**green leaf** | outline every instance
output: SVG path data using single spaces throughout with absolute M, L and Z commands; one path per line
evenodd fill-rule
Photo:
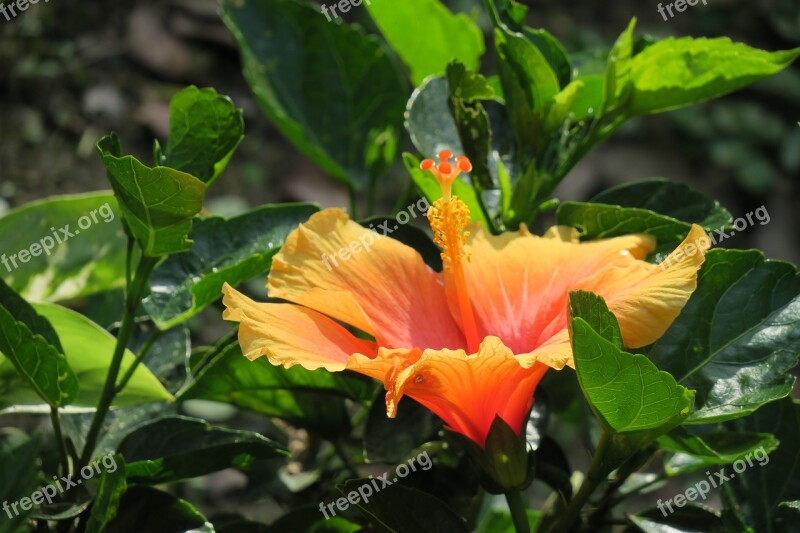
M 562 202 L 557 211 L 557 224 L 579 228 L 582 237 L 589 239 L 605 238 L 636 233 L 646 233 L 656 237 L 660 251 L 681 242 L 688 233 L 693 223 L 701 225 L 708 231 L 729 228 L 733 217 L 715 201 L 683 184 L 678 184 L 662 178 L 654 178 L 612 188 L 586 202 Z
M 800 277 L 792 264 L 776 261 L 766 261 L 761 252 L 717 249 L 708 252 L 698 276 L 697 288 L 677 319 L 649 352 L 649 357 L 659 367 L 668 371 L 682 384 L 698 391 L 698 407 L 688 418 L 687 423 L 711 423 L 747 415 L 767 403 L 784 397 L 790 393 L 795 379 L 787 372 L 796 366 L 800 352 Z
M 298 365 L 288 369 L 272 365 L 263 358 L 251 362 L 242 355 L 238 342 L 234 342 L 221 351 L 215 358 L 200 368 L 193 381 L 179 396 L 180 400 L 201 399 L 228 403 L 266 415 L 285 419 L 303 426 L 309 426 L 336 433 L 349 426 L 349 419 L 343 400 L 348 398 L 358 401 L 366 401 L 372 397 L 374 387 L 370 381 L 343 373 L 331 373 L 324 370 L 309 371 Z
M 617 107 L 621 107 L 625 103 L 631 92 L 630 78 L 632 58 L 634 51 L 634 43 L 633 34 L 637 18 L 633 18 L 626 29 L 618 38 L 610 52 L 604 77 L 604 98 L 602 112 L 606 113 Z
M 757 451 L 765 454 L 771 452 L 778 446 L 778 442 L 773 435 L 766 433 L 739 433 L 723 431 L 713 433 L 698 435 L 691 434 L 683 428 L 677 428 L 667 435 L 663 435 L 657 440 L 660 447 L 675 454 L 665 463 L 665 470 L 669 476 L 675 476 L 697 470 L 705 469 L 713 465 L 719 465 L 730 464 L 747 456 L 753 457 L 753 453 Z
M 373 491 L 373 480 L 365 478 L 348 481 L 338 487 L 343 496 L 351 495 L 351 498 L 362 512 L 375 523 L 396 533 L 436 533 L 445 531 L 455 533 L 469 531 L 463 519 L 439 499 L 422 491 L 395 483 L 378 491 Z M 370 490 L 369 501 L 365 502 L 362 496 L 368 488 Z
M 430 172 L 425 171 L 420 168 L 420 160 L 411 154 L 404 152 L 403 157 L 404 163 L 418 189 L 427 199 L 430 205 L 442 196 L 441 188 L 435 176 Z M 468 206 L 470 213 L 470 218 L 472 222 L 478 222 L 487 228 L 491 227 L 482 209 L 475 190 L 470 185 L 457 178 L 452 185 L 452 192 Z
M 114 462 L 117 466 L 113 473 L 107 470 L 103 472 L 85 529 L 85 533 L 102 533 L 111 520 L 116 517 L 122 496 L 128 488 L 127 484 L 125 462 L 123 456 L 115 455 Z
M 37 433 L 30 438 L 21 431 L 14 428 L 4 428 L 0 433 L 0 482 L 0 501 L 14 503 L 25 497 L 29 497 L 37 487 L 39 470 L 39 455 L 41 447 L 41 436 Z M 30 530 L 30 526 L 27 522 L 27 517 L 33 512 L 33 508 L 25 510 L 17 505 L 18 515 L 9 516 L 5 510 L 0 517 L 0 533 L 15 533 Z
M 35 395 L 37 404 L 39 397 L 52 407 L 59 407 L 71 404 L 75 399 L 80 387 L 79 381 L 65 356 L 59 336 L 47 318 L 38 314 L 35 309 L 0 279 L 0 353 L 0 366 L 7 357 L 14 366 L 5 370 L 10 379 L 1 381 L 4 395 L 17 393 L 20 388 L 29 388 Z M 18 379 L 21 375 L 25 381 Z
M 797 445 L 800 440 L 800 405 L 787 398 L 763 407 L 752 415 L 727 423 L 728 430 L 739 432 L 766 432 L 774 434 L 780 442 L 779 448 L 768 455 L 746 464 L 744 470 L 734 467 L 735 472 L 728 471 L 729 481 L 722 485 L 723 517 L 730 514 L 760 533 L 767 533 L 796 531 L 797 512 L 780 505 L 783 501 L 800 499 L 800 450 Z
M 97 405 L 104 384 L 112 354 L 117 340 L 101 327 L 80 314 L 55 304 L 35 304 L 34 309 L 51 323 L 61 340 L 63 351 L 74 375 L 75 382 L 80 384 L 80 388 L 70 405 L 76 407 L 93 407 Z M 115 399 L 114 406 L 127 406 L 150 402 L 169 401 L 173 398 L 164 388 L 155 376 L 144 366 L 139 366 L 127 386 Z M 24 406 L 34 406 L 41 404 L 34 387 L 20 380 L 7 360 L 0 356 L 0 410 L 14 405 L 17 411 L 29 410 Z M 133 362 L 135 356 L 126 349 L 122 365 L 123 374 Z
M 410 70 L 412 82 L 417 86 L 430 75 L 443 73 L 448 63 L 454 58 L 464 63 L 472 70 L 478 69 L 479 61 L 485 50 L 482 32 L 475 22 L 465 14 L 461 13 L 455 15 L 443 4 L 438 0 L 407 0 L 400 2 L 393 0 L 372 0 L 366 4 L 370 15 L 386 39 Z M 418 33 L 409 31 L 408 24 L 409 20 L 424 20 L 424 39 Z
M 409 398 L 404 398 L 401 402 L 395 418 L 388 418 L 386 413 L 385 392 L 380 390 L 374 399 L 369 410 L 364 431 L 364 444 L 365 456 L 369 462 L 388 463 L 399 463 L 405 460 L 417 447 L 431 439 L 442 428 L 442 422 L 430 411 Z
M 170 124 L 168 144 L 163 154 L 157 144 L 158 165 L 176 169 L 196 177 L 210 187 L 227 165 L 235 150 L 244 136 L 244 124 L 241 109 L 236 109 L 229 97 L 219 94 L 212 88 L 199 89 L 193 85 L 177 93 L 173 98 L 170 105 Z
M 441 150 L 450 150 L 457 154 L 464 153 L 456 124 L 448 106 L 449 92 L 449 83 L 445 77 L 434 77 L 427 80 L 413 92 L 407 104 L 405 117 L 405 127 L 408 132 L 412 142 L 419 152 L 425 157 L 435 157 Z
M 195 220 L 190 236 L 194 244 L 190 250 L 170 257 L 155 270 L 150 279 L 151 293 L 144 301 L 144 307 L 160 329 L 165 330 L 185 321 L 221 297 L 221 292 L 224 282 L 236 285 L 268 271 L 273 257 L 289 233 L 318 210 L 315 206 L 307 204 L 284 204 L 273 206 L 264 206 L 230 219 L 215 217 Z
M 328 22 L 317 8 L 291 0 L 251 0 L 247 2 L 224 0 L 222 4 L 223 18 L 238 44 L 242 57 L 244 74 L 263 110 L 275 126 L 300 150 L 338 180 L 352 188 L 362 188 L 375 176 L 384 171 L 393 161 L 406 99 L 404 84 L 390 57 L 378 41 L 354 26 Z
M 156 484 L 173 482 L 201 476 L 231 467 L 246 467 L 255 460 L 275 457 L 289 454 L 282 446 L 256 433 L 218 428 L 213 427 L 201 420 L 178 416 L 160 418 L 137 429 L 123 440 L 118 450 L 127 460 L 127 477 L 130 482 Z
M 13 261 L 3 254 L 3 279 L 16 291 L 29 300 L 42 301 L 59 301 L 93 294 L 124 286 L 125 267 L 125 235 L 119 220 L 117 203 L 110 191 L 75 195 L 56 196 L 26 204 L 9 212 L 0 219 L 0 248 L 10 256 L 16 255 Z M 18 257 L 21 250 L 28 250 L 28 261 L 22 262 Z M 93 212 L 96 222 L 91 218 Z M 88 226 L 82 229 L 79 225 Z
M 512 518 L 508 511 L 496 508 L 492 508 L 483 516 L 476 529 L 476 533 L 517 533 Z M 531 509 L 526 509 L 530 531 L 537 531 L 537 527 L 539 523 L 539 512 Z
M 712 509 L 698 504 L 689 503 L 683 507 L 675 507 L 673 512 L 664 517 L 664 512 L 655 507 L 630 516 L 630 520 L 644 533 L 692 533 L 701 531 L 705 533 L 725 533 L 729 531 L 725 526 L 718 513 Z
M 109 523 L 106 532 L 113 533 L 155 532 L 162 533 L 214 533 L 214 528 L 208 520 L 188 502 L 150 487 L 140 486 L 134 486 L 123 495 L 120 504 L 117 517 Z
M 276 520 L 265 529 L 262 533 L 278 533 L 297 532 L 320 533 L 353 533 L 364 530 L 359 524 L 339 516 L 332 516 L 326 519 L 318 505 L 304 505 L 296 508 Z M 237 530 L 230 533 L 238 533 Z M 335 506 L 334 511 L 338 512 Z
M 591 293 L 581 291 L 570 293 L 571 339 L 577 376 L 583 393 L 604 430 L 604 435 L 608 440 L 608 448 L 603 451 L 601 472 L 608 473 L 662 434 L 679 425 L 689 413 L 694 402 L 694 392 L 678 385 L 669 373 L 661 371 L 643 355 L 626 353 L 617 344 L 620 337 L 617 322 L 601 298 Z M 604 338 L 600 332 L 604 332 L 609 338 Z
M 155 257 L 185 250 L 191 246 L 188 236 L 193 217 L 200 211 L 205 190 L 204 183 L 191 175 L 168 167 L 158 166 L 151 169 L 132 156 L 121 156 L 121 148 L 116 135 L 112 134 L 101 139 L 97 144 L 97 150 L 108 172 L 108 176 L 126 221 L 146 257 Z
M 792 63 L 800 53 L 800 49 L 772 52 L 756 49 L 723 37 L 711 39 L 670 38 L 654 43 L 632 58 L 630 66 L 630 78 L 634 88 L 630 111 L 636 114 L 655 113 L 684 106 L 722 96 L 779 72 Z

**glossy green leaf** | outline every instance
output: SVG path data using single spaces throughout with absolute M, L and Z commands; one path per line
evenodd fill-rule
M 160 147 L 156 144 L 157 165 L 173 168 L 194 176 L 210 187 L 227 165 L 235 150 L 244 137 L 244 124 L 241 110 L 237 109 L 228 96 L 220 95 L 212 88 L 199 89 L 191 85 L 175 95 L 170 104 L 170 118 L 169 141 L 162 155 Z
M 192 175 L 167 167 L 159 166 L 151 168 L 143 164 L 131 155 L 122 156 L 119 142 L 115 134 L 111 134 L 98 141 L 97 150 L 108 172 L 109 179 L 128 226 L 146 256 L 155 257 L 188 249 L 191 245 L 188 236 L 193 217 L 200 211 L 205 190 L 204 183 Z
M 699 435 L 692 434 L 682 428 L 677 428 L 670 433 L 659 438 L 658 443 L 661 448 L 675 454 L 665 463 L 665 470 L 669 476 L 675 476 L 692 471 L 706 469 L 712 465 L 730 464 L 749 456 L 751 460 L 771 452 L 778 446 L 778 442 L 773 435 L 766 433 L 740 433 L 723 431 Z
M 116 518 L 108 524 L 105 533 L 132 533 L 147 532 L 170 533 L 214 533 L 214 529 L 210 522 L 196 509 L 189 502 L 153 488 L 144 486 L 133 486 L 122 496 Z
M 674 512 L 663 516 L 665 512 L 655 507 L 630 516 L 630 520 L 644 533 L 693 533 L 697 532 L 710 533 L 726 533 L 731 530 L 726 529 L 718 513 L 709 507 L 691 503 L 689 503 L 683 507 L 673 507 Z
M 423 156 L 433 158 L 442 150 L 450 150 L 457 155 L 464 153 L 456 124 L 448 106 L 449 92 L 449 83 L 445 77 L 434 77 L 427 80 L 415 90 L 408 101 L 405 116 L 405 127 L 414 145 Z
M 600 297 L 584 292 L 575 292 L 570 294 L 570 308 L 572 319 L 571 336 L 577 376 L 586 397 L 605 429 L 613 434 L 649 430 L 656 430 L 676 425 L 687 416 L 693 403 L 694 393 L 679 385 L 668 373 L 661 371 L 644 356 L 625 353 L 617 344 L 604 338 L 601 331 L 609 331 L 619 340 L 618 325 Z
M 637 19 L 633 18 L 625 31 L 620 35 L 610 51 L 604 77 L 604 91 L 603 112 L 609 112 L 614 108 L 624 105 L 631 91 L 630 76 L 632 59 L 634 51 L 634 39 L 633 34 Z
M 371 177 L 382 173 L 394 159 L 407 94 L 399 74 L 386 51 L 377 40 L 354 26 L 329 22 L 317 7 L 291 0 L 250 0 L 246 2 L 223 0 L 223 18 L 238 44 L 242 57 L 244 73 L 263 110 L 275 126 L 299 149 L 339 181 L 355 188 L 365 187 Z
M 117 340 L 105 330 L 82 315 L 55 304 L 35 304 L 35 310 L 52 323 L 61 340 L 66 358 L 74 374 L 76 381 L 80 383 L 80 389 L 71 405 L 75 407 L 93 407 L 97 405 L 106 377 L 110 360 Z M 42 404 L 33 387 L 20 380 L 7 360 L 0 356 L 0 410 L 13 406 L 16 411 L 38 410 L 35 406 Z M 170 401 L 172 397 L 153 374 L 144 366 L 140 366 L 135 372 L 127 387 L 115 399 L 114 406 L 127 406 L 151 402 Z M 123 358 L 122 369 L 123 374 L 136 357 L 127 350 Z
M 350 480 L 337 488 L 345 496 L 349 495 L 358 507 L 371 521 L 397 533 L 437 533 L 445 531 L 455 533 L 469 531 L 464 520 L 443 502 L 430 494 L 396 483 L 384 488 L 379 483 L 380 491 L 371 491 L 378 482 L 367 478 Z M 368 487 L 372 493 L 368 497 L 369 501 L 365 502 L 358 492 L 360 488 L 364 494 Z
M 578 228 L 582 236 L 589 239 L 604 238 L 636 233 L 648 233 L 656 238 L 660 248 L 664 246 L 673 246 L 683 240 L 693 224 L 699 224 L 708 231 L 729 228 L 732 217 L 719 203 L 683 184 L 676 183 L 662 178 L 653 178 L 615 187 L 603 192 L 587 202 L 564 202 L 558 206 L 557 223 Z
M 214 427 L 201 420 L 178 416 L 161 418 L 137 429 L 123 440 L 118 450 L 125 458 L 127 477 L 130 482 L 157 484 L 178 481 L 204 475 L 231 467 L 245 467 L 256 460 L 276 457 L 289 454 L 282 446 L 256 433 Z
M 372 0 L 365 4 L 370 15 L 386 39 L 410 70 L 412 82 L 417 86 L 430 75 L 443 73 L 448 63 L 455 58 L 467 65 L 471 70 L 476 70 L 485 48 L 482 32 L 475 22 L 464 13 L 454 14 L 439 0 L 407 0 L 400 2 L 393 0 Z M 409 31 L 408 20 L 424 20 L 424 39 L 418 32 Z
M 688 105 L 724 95 L 781 71 L 793 62 L 800 53 L 800 48 L 776 52 L 768 52 L 750 47 L 723 37 L 711 39 L 710 38 L 669 38 L 656 42 L 634 57 L 630 65 L 630 79 L 634 87 L 631 104 L 631 112 L 636 114 L 655 113 Z
M 29 497 L 38 488 L 39 455 L 42 444 L 40 434 L 29 437 L 19 430 L 14 428 L 4 428 L 0 433 L 0 473 L 0 502 L 8 502 L 10 505 L 24 497 Z M 18 516 L 11 510 L 11 517 L 6 510 L 0 516 L 0 533 L 18 533 L 31 530 L 26 518 L 32 513 L 33 508 L 25 509 L 18 505 L 16 509 Z
M 213 359 L 200 368 L 193 381 L 179 396 L 180 400 L 201 399 L 228 403 L 266 415 L 285 419 L 298 424 L 336 433 L 349 426 L 349 419 L 344 404 L 344 397 L 364 402 L 372 397 L 374 386 L 368 380 L 342 373 L 331 373 L 324 370 L 309 371 L 298 365 L 288 369 L 272 365 L 263 357 L 251 362 L 243 356 L 238 343 L 232 343 Z
M 125 262 L 125 235 L 119 220 L 117 203 L 110 191 L 74 195 L 56 196 L 24 205 L 5 214 L 0 220 L 0 249 L 5 253 L 0 271 L 4 280 L 26 299 L 37 301 L 59 301 L 109 290 L 124 286 Z M 20 250 L 29 250 L 24 263 L 19 257 Z M 17 255 L 12 262 L 11 255 Z M 92 219 L 92 211 L 97 222 Z
M 723 516 L 730 514 L 759 533 L 796 532 L 797 512 L 780 505 L 783 501 L 800 499 L 800 449 L 797 445 L 800 440 L 800 405 L 787 398 L 763 407 L 753 414 L 726 424 L 731 431 L 744 432 L 770 432 L 780 441 L 779 447 L 767 456 L 754 461 L 743 469 L 728 470 L 727 475 L 732 478 L 722 486 Z
M 686 422 L 693 423 L 708 423 L 731 419 L 751 413 L 763 405 L 790 394 L 795 378 L 786 372 L 796 366 L 800 352 L 800 276 L 791 264 L 775 261 L 766 261 L 760 251 L 718 250 L 708 251 L 698 278 L 698 287 L 676 320 L 649 352 L 649 357 L 660 368 L 670 372 L 682 385 L 698 390 L 698 406 Z
M 37 404 L 40 398 L 52 407 L 59 407 L 71 404 L 75 399 L 80 387 L 79 381 L 64 352 L 59 335 L 46 317 L 42 316 L 29 304 L 0 279 L 0 353 L 0 367 L 9 360 L 13 365 L 6 364 L 5 372 L 7 379 L 1 380 L 3 396 L 18 395 L 21 389 L 28 389 Z
M 103 471 L 85 529 L 85 533 L 102 533 L 108 524 L 116 517 L 122 496 L 127 489 L 126 471 L 124 458 L 120 455 L 115 455 L 114 460 L 116 468 L 113 472 Z
M 264 206 L 230 219 L 215 217 L 196 220 L 189 235 L 194 243 L 190 250 L 170 257 L 155 270 L 150 278 L 151 294 L 144 301 L 144 306 L 150 316 L 162 330 L 168 329 L 190 318 L 221 297 L 222 286 L 226 282 L 236 285 L 268 271 L 273 257 L 289 233 L 318 210 L 315 206 L 307 204 L 284 204 L 272 206 Z

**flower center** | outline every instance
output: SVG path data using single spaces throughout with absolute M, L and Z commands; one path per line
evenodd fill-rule
M 428 211 L 427 217 L 434 234 L 434 242 L 440 247 L 444 270 L 444 279 L 446 288 L 454 291 L 458 305 L 461 325 L 465 335 L 469 353 L 477 353 L 480 344 L 474 315 L 466 285 L 463 262 L 470 259 L 465 256 L 464 249 L 469 232 L 465 231 L 470 222 L 470 212 L 468 206 L 456 196 L 451 195 L 451 185 L 461 172 L 469 172 L 472 168 L 470 161 L 464 156 L 455 157 L 455 167 L 450 161 L 453 152 L 446 150 L 437 154 L 440 161 L 437 166 L 432 159 L 422 161 L 421 168 L 432 172 L 440 184 L 444 196 L 434 202 Z

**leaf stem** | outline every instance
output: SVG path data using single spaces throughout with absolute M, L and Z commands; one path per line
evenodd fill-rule
M 586 476 L 578 491 L 574 496 L 554 526 L 550 529 L 550 533 L 567 533 L 578 519 L 582 509 L 596 489 L 605 479 L 608 474 L 604 456 L 609 445 L 610 441 L 608 434 L 604 431 L 597 446 L 590 466 Z
M 70 475 L 70 465 L 65 441 L 64 439 L 60 421 L 58 408 L 51 406 L 50 411 L 50 415 L 52 426 L 54 431 L 58 446 L 59 453 L 62 464 L 64 475 Z
M 520 491 L 511 490 L 504 493 L 510 512 L 516 533 L 530 533 L 530 525 L 528 519 L 526 507 Z
M 132 377 L 136 370 L 146 357 L 154 344 L 162 334 L 163 332 L 156 328 L 150 335 L 133 362 L 117 385 L 115 391 L 115 395 L 122 392 Z
M 123 318 L 118 334 L 115 348 L 98 405 L 89 430 L 81 458 L 79 467 L 85 466 L 89 461 L 96 445 L 102 427 L 116 393 L 116 385 L 126 347 L 132 333 L 135 322 L 135 314 L 142 298 L 151 272 L 155 266 L 157 259 L 142 255 L 138 264 L 125 299 L 125 306 Z

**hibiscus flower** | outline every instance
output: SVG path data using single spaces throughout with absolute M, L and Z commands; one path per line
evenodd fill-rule
M 644 260 L 656 245 L 653 238 L 643 233 L 580 243 L 575 229 L 555 226 L 539 237 L 526 228 L 496 236 L 470 221 L 469 207 L 451 193 L 451 185 L 460 173 L 472 170 L 468 160 L 445 151 L 439 154 L 439 164 L 427 159 L 421 167 L 436 174 L 444 194 L 427 212 L 435 241 L 442 251 L 443 272 L 431 269 L 416 250 L 388 236 L 380 236 L 356 223 L 339 209 L 322 210 L 292 232 L 274 259 L 267 283 L 268 294 L 289 303 L 257 303 L 226 284 L 224 288 L 225 319 L 240 322 L 239 339 L 244 355 L 251 360 L 264 356 L 273 364 L 335 371 L 352 370 L 384 382 L 388 417 L 395 416 L 401 397 L 409 396 L 441 417 L 449 428 L 482 446 L 497 415 L 519 435 L 532 405 L 534 391 L 547 370 L 574 367 L 568 329 L 567 301 L 571 290 L 588 290 L 602 296 L 618 320 L 625 346 L 633 349 L 655 342 L 672 323 L 696 287 L 697 274 L 710 241 L 702 228 L 694 225 L 683 243 L 660 266 Z

